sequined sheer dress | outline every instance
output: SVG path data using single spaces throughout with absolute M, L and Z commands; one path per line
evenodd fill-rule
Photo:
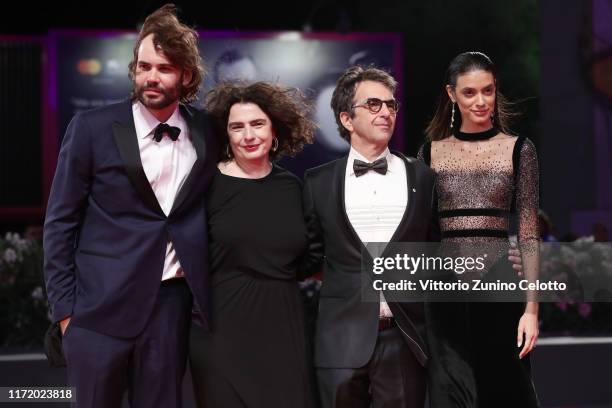
M 437 172 L 438 215 L 443 242 L 468 246 L 478 243 L 489 248 L 498 246 L 499 250 L 487 260 L 484 279 L 518 279 L 507 259 L 506 254 L 511 217 L 516 217 L 517 237 L 523 258 L 524 278 L 529 280 L 537 278 L 538 250 L 538 163 L 534 144 L 528 138 L 509 136 L 493 131 L 474 134 L 459 133 L 446 139 L 424 143 L 417 156 Z M 432 303 L 428 305 L 429 339 L 432 357 L 430 367 L 430 398 L 433 407 L 537 407 L 538 403 L 530 375 L 529 356 L 519 359 L 516 338 L 518 323 L 524 309 L 524 302 L 472 302 L 455 303 Z

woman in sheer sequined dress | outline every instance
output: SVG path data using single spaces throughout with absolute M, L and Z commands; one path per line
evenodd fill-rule
M 516 216 L 518 241 L 522 256 L 524 279 L 534 280 L 537 276 L 538 252 L 538 165 L 535 147 L 529 139 L 511 135 L 507 127 L 509 112 L 507 104 L 499 92 L 495 67 L 487 56 L 478 52 L 466 52 L 453 59 L 448 67 L 445 85 L 437 111 L 427 129 L 427 140 L 417 155 L 437 172 L 438 215 L 443 242 L 461 245 L 480 244 L 489 248 L 498 245 L 507 247 L 510 218 Z M 526 408 L 539 406 L 530 374 L 529 354 L 538 337 L 538 303 L 532 293 L 526 302 L 482 302 L 432 303 L 428 304 L 429 338 L 431 355 L 430 374 L 430 398 L 433 407 L 499 407 Z M 483 279 L 519 279 L 500 249 L 497 256 L 489 257 Z

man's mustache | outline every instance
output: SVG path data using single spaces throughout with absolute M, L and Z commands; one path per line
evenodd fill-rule
M 163 93 L 165 93 L 165 90 L 163 88 L 159 87 L 154 87 L 148 86 L 150 87 L 146 87 L 142 88 L 142 92 L 149 91 L 155 91 Z

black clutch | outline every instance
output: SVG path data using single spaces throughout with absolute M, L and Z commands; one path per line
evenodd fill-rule
M 62 335 L 59 322 L 55 322 L 50 325 L 45 334 L 44 341 L 44 350 L 49 364 L 53 367 L 66 367 L 66 362 L 62 348 Z

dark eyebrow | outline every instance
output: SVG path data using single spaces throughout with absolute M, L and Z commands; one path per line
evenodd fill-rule
M 161 68 L 177 68 L 174 64 L 168 63 L 161 63 L 163 64 L 158 64 L 158 67 Z M 144 65 L 151 66 L 155 65 L 151 63 L 146 61 L 139 60 L 138 63 L 139 66 Z
M 226 126 L 230 127 L 234 125 L 243 125 L 246 123 L 253 124 L 251 123 L 262 122 L 267 123 L 268 121 L 266 118 L 262 117 L 261 118 L 257 118 L 247 121 L 248 122 L 242 121 L 238 121 L 228 122 L 228 125 Z
M 465 87 L 460 89 L 461 92 L 470 91 L 475 91 L 476 89 L 472 87 Z M 484 90 L 493 88 L 494 87 L 494 83 L 491 83 L 481 88 L 482 89 Z

